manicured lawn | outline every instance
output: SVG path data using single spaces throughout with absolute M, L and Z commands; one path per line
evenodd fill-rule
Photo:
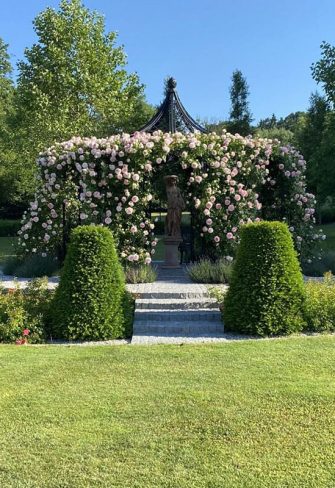
M 15 252 L 14 245 L 17 239 L 16 237 L 0 237 L 0 264 L 4 264 L 3 263 L 8 257 L 16 255 L 15 254 Z
M 0 486 L 8 488 L 93 487 L 189 488 L 284 487 L 335 487 L 335 412 L 335 336 L 319 336 L 210 345 L 95 347 L 0 347 Z
M 163 261 L 165 256 L 165 249 L 164 240 L 163 242 L 164 236 L 162 235 L 157 235 L 158 241 L 157 245 L 155 249 L 155 253 L 153 257 L 154 260 L 159 261 Z

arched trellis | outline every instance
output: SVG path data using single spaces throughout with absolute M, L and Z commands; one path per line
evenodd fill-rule
M 152 200 L 152 183 L 159 175 L 169 170 L 169 157 L 173 157 L 179 166 L 180 184 L 188 205 L 195 215 L 197 238 L 212 255 L 230 255 L 239 239 L 239 228 L 245 222 L 265 216 L 275 219 L 279 209 L 285 208 L 290 218 L 289 223 L 298 248 L 304 249 L 316 238 L 312 224 L 314 219 L 314 197 L 306 192 L 304 180 L 305 163 L 300 154 L 291 147 L 281 147 L 279 143 L 263 139 L 244 138 L 224 132 L 220 135 L 200 133 L 165 133 L 158 131 L 153 133 L 138 132 L 132 135 L 123 134 L 104 139 L 88 138 L 74 138 L 66 142 L 57 144 L 41 155 L 38 162 L 40 174 L 40 187 L 35 199 L 24 216 L 20 233 L 20 245 L 23 253 L 54 253 L 62 244 L 68 221 L 73 226 L 90 223 L 109 226 L 116 238 L 121 258 L 127 261 L 136 261 L 150 262 L 155 249 L 154 223 L 148 215 L 149 204 Z M 262 194 L 267 194 L 266 207 L 262 208 Z

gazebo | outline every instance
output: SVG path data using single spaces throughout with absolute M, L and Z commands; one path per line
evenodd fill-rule
M 176 89 L 177 83 L 172 76 L 167 81 L 165 98 L 157 112 L 139 131 L 152 133 L 158 130 L 171 133 L 180 132 L 185 133 L 196 132 L 207 133 L 206 129 L 193 119 L 184 107 L 179 97 Z M 190 212 L 190 221 L 189 232 L 185 234 L 183 244 L 185 253 L 189 251 L 191 260 L 194 261 L 194 210 Z M 147 215 L 151 217 L 152 212 L 157 212 L 161 213 L 167 211 L 165 202 L 157 202 L 154 205 L 150 203 L 147 210 Z M 174 156 L 170 154 L 168 161 L 171 167 L 175 161 Z
M 207 132 L 205 128 L 195 121 L 186 110 L 181 102 L 176 89 L 177 83 L 175 79 L 171 77 L 168 79 L 165 99 L 154 116 L 140 129 L 140 132 L 149 132 L 151 133 L 157 130 L 161 130 L 164 132 L 180 132 L 185 133 L 198 131 L 203 133 Z

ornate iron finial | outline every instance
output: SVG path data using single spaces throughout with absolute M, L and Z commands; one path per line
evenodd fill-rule
M 164 100 L 157 112 L 147 123 L 147 124 L 140 129 L 141 132 L 153 132 L 157 130 L 161 130 L 164 132 L 171 132 L 173 133 L 177 131 L 186 133 L 198 131 L 201 132 L 206 132 L 206 129 L 204 128 L 190 116 L 182 104 L 176 91 L 177 81 L 172 77 L 170 77 L 167 82 L 167 86 L 166 95 Z
M 177 84 L 176 80 L 172 77 L 171 76 L 168 80 L 167 85 L 169 90 L 174 90 L 176 88 Z

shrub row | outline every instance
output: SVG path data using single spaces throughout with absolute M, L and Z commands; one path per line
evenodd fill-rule
M 26 291 L 15 288 L 8 293 L 0 292 L 0 341 L 12 342 L 22 336 L 23 329 L 27 329 L 32 342 L 42 341 L 46 337 L 62 338 L 70 340 L 102 340 L 123 337 L 131 335 L 133 312 L 133 298 L 126 293 L 124 274 L 117 256 L 112 235 L 108 229 L 94 226 L 83 226 L 75 229 L 72 234 L 59 285 L 53 297 L 47 289 L 45 280 L 37 280 L 31 283 Z M 335 331 L 335 281 L 329 274 L 324 283 L 312 282 L 304 283 L 292 239 L 287 226 L 278 222 L 262 222 L 243 226 L 241 242 L 231 276 L 230 287 L 224 299 L 224 319 L 226 329 L 259 336 L 287 334 L 304 330 L 317 331 Z M 198 269 L 212 270 L 211 263 L 203 262 L 198 264 Z M 226 263 L 222 263 L 222 269 L 226 271 Z
M 335 279 L 333 275 L 328 273 L 322 282 L 312 280 L 305 283 L 305 296 L 304 303 L 301 310 L 301 328 L 295 332 L 311 332 L 316 333 L 331 332 L 335 332 Z M 223 320 L 226 316 L 225 303 L 226 291 L 215 288 L 210 289 L 210 295 L 216 299 L 222 312 Z M 232 326 L 231 330 L 239 331 Z M 226 326 L 225 320 L 225 329 L 229 330 Z M 256 330 L 253 335 L 257 335 Z M 258 335 L 266 335 L 258 333 Z
M 52 303 L 53 293 L 47 289 L 47 281 L 43 279 L 36 279 L 31 282 L 26 290 L 21 290 L 18 286 L 7 291 L 1 290 L 0 295 L 0 342 L 7 342 L 12 343 L 21 338 L 25 328 L 29 330 L 28 340 L 32 343 L 40 343 L 50 338 L 50 326 L 49 319 Z M 324 282 L 310 281 L 305 284 L 305 300 L 303 310 L 303 331 L 310 332 L 335 332 L 335 278 L 329 273 Z M 123 298 L 123 308 L 125 321 L 124 332 L 124 337 L 131 337 L 134 306 L 134 300 L 130 294 L 126 293 Z M 213 289 L 212 294 L 218 300 L 220 307 L 224 308 L 224 293 L 217 289 Z

